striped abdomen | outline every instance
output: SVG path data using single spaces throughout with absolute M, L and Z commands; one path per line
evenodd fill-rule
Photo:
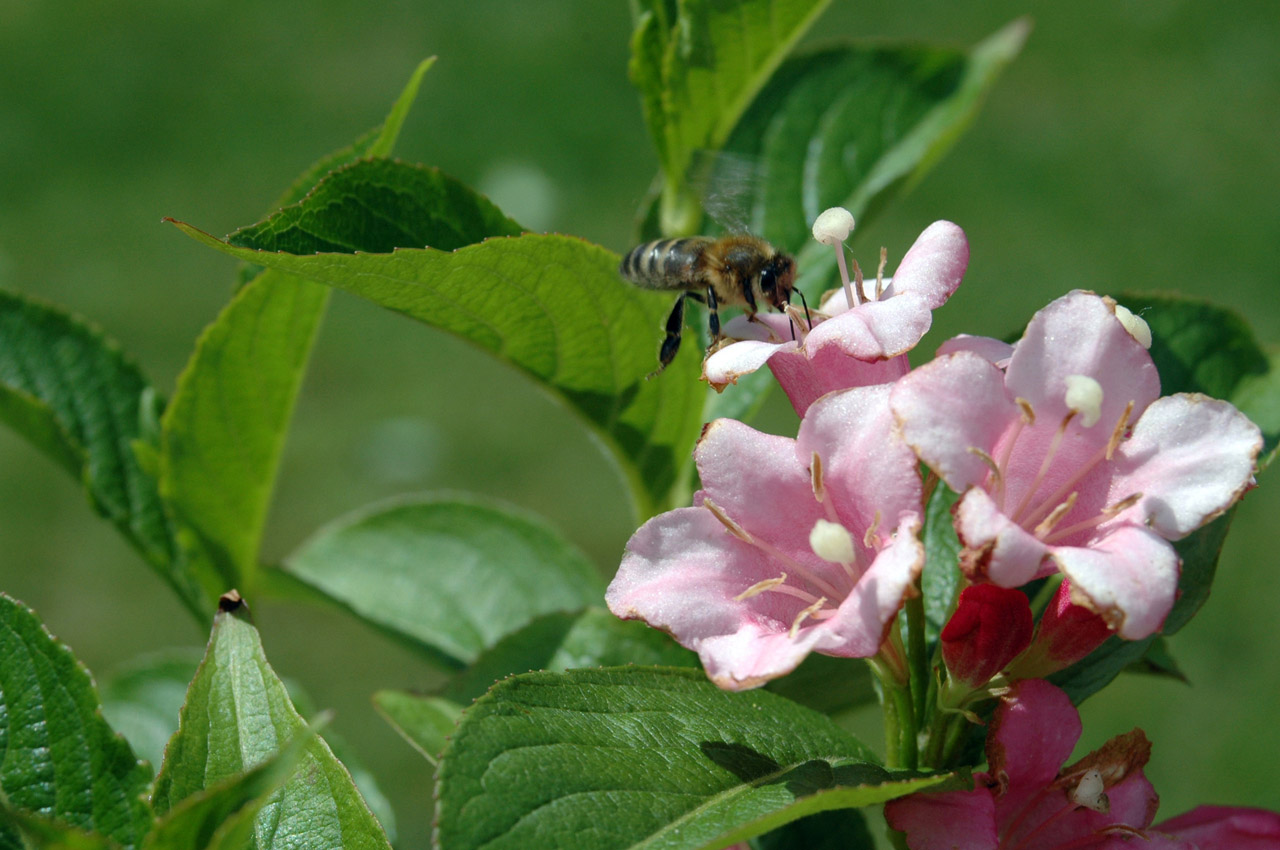
M 624 257 L 619 266 L 620 274 L 628 281 L 642 288 L 664 290 L 693 289 L 707 285 L 698 275 L 698 264 L 708 246 L 716 240 L 706 237 L 689 237 L 655 241 L 637 246 Z

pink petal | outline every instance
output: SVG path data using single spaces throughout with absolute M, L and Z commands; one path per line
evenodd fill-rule
M 1096 428 L 1108 434 L 1129 402 L 1134 402 L 1133 416 L 1137 417 L 1159 394 L 1159 379 L 1151 356 L 1124 328 L 1114 314 L 1114 303 L 1088 292 L 1076 291 L 1056 300 L 1038 312 L 1030 322 L 1023 337 L 1016 345 L 1007 370 L 1007 382 L 1010 392 L 1030 402 L 1039 420 L 1059 421 L 1067 414 L 1065 378 L 1072 375 L 1086 375 L 1098 381 L 1103 390 L 1100 420 Z
M 706 426 L 695 451 L 695 460 L 703 486 L 696 503 L 709 499 L 746 530 L 806 564 L 819 564 L 818 569 L 841 571 L 839 567 L 819 560 L 810 549 L 809 534 L 816 520 L 824 515 L 815 501 L 807 465 L 797 464 L 793 439 L 762 433 L 736 420 L 719 419 Z
M 1019 681 L 1010 695 L 1004 698 L 995 713 L 987 743 L 989 770 L 993 776 L 1007 775 L 1010 788 L 1039 790 L 1053 782 L 1080 737 L 1082 728 L 1078 713 L 1065 693 L 1044 680 L 1032 679 Z
M 1134 493 L 1143 493 L 1142 501 L 1122 513 L 1117 519 L 1147 524 L 1164 538 L 1176 541 L 1226 510 L 1252 485 L 1255 460 L 1263 442 L 1259 429 L 1232 405 L 1202 395 L 1180 394 L 1159 399 L 1149 406 L 1135 426 L 1132 437 L 1119 446 L 1113 468 L 1115 476 L 1110 495 L 1114 502 Z
M 865 361 L 852 358 L 833 346 L 828 346 L 810 355 L 787 348 L 769 360 L 769 366 L 799 416 L 804 417 L 812 402 L 830 392 L 858 387 L 892 383 L 911 370 L 907 357 L 903 355 L 885 360 Z
M 815 645 L 816 649 L 832 655 L 867 658 L 876 654 L 884 640 L 885 634 L 913 584 L 923 569 L 925 554 L 923 545 L 918 538 L 921 522 L 918 516 L 909 514 L 896 529 L 892 542 L 879 552 L 840 606 L 837 614 L 818 628 L 828 630 L 831 635 Z
M 965 234 L 960 227 L 949 221 L 936 221 L 923 231 L 904 257 L 894 275 L 895 287 L 899 295 L 910 293 L 921 297 L 929 309 L 939 308 L 960 285 L 969 260 L 969 249 Z
M 998 843 L 993 797 L 990 789 L 979 787 L 971 791 L 955 791 L 935 794 L 919 793 L 887 802 L 884 811 L 886 820 L 893 829 L 906 833 L 908 846 L 913 850 L 996 850 Z
M 957 532 L 964 547 L 961 566 L 972 581 L 988 580 L 1003 587 L 1012 588 L 1018 587 L 1045 573 L 1044 564 L 1050 548 L 1008 518 L 985 491 L 976 487 L 968 490 L 954 509 Z
M 803 419 L 795 445 L 795 453 L 799 463 L 808 468 L 815 453 L 821 458 L 823 484 L 842 523 L 860 535 L 878 521 L 886 533 L 897 524 L 902 514 L 919 512 L 922 495 L 922 485 L 914 452 L 896 435 L 888 403 L 890 386 L 881 385 L 843 391 L 824 396 L 811 406 Z
M 909 351 L 931 327 L 932 314 L 925 299 L 920 295 L 900 294 L 878 301 L 868 302 L 834 316 L 818 324 L 806 337 L 805 348 L 811 356 L 824 347 L 833 347 L 852 357 L 864 360 L 876 360 L 895 356 Z
M 1087 547 L 1053 547 L 1051 556 L 1072 583 L 1073 601 L 1092 609 L 1115 627 L 1120 637 L 1130 640 L 1142 639 L 1158 630 L 1171 609 L 1177 592 L 1179 561 L 1172 545 L 1148 529 L 1131 525 L 1121 525 Z
M 735 598 L 751 585 L 779 574 L 778 564 L 756 548 L 736 538 L 705 508 L 681 508 L 651 519 L 632 536 L 617 574 L 605 594 L 609 610 L 623 619 L 640 619 L 671 634 L 678 642 L 698 653 L 709 675 L 719 686 L 734 689 L 752 687 L 792 670 L 823 635 L 812 630 L 790 641 L 787 632 L 803 603 L 777 594 L 761 594 L 745 602 Z
M 982 357 L 1000 368 L 1005 368 L 1014 350 L 1014 346 L 1001 340 L 988 337 L 961 334 L 946 341 L 939 346 L 935 356 L 940 357 L 960 351 L 970 351 Z
M 740 340 L 771 341 L 777 343 L 791 340 L 789 320 L 785 315 L 769 313 L 757 313 L 754 317 L 741 314 L 730 319 L 722 328 L 723 334 L 730 339 Z
M 772 357 L 783 350 L 783 346 L 776 343 L 750 340 L 743 340 L 725 346 L 712 354 L 703 361 L 703 379 L 718 390 L 735 383 L 743 375 L 754 372 L 762 366 Z
M 1199 850 L 1275 850 L 1280 847 L 1280 814 L 1260 809 L 1234 807 L 1200 806 L 1190 812 L 1157 824 L 1154 829 L 1194 843 Z
M 990 454 L 1004 433 L 1017 422 L 1022 413 L 1005 391 L 1004 374 L 987 360 L 970 352 L 960 352 L 933 361 L 916 369 L 895 384 L 890 403 L 906 440 L 921 458 L 954 490 L 961 493 L 985 480 L 991 467 L 970 448 L 976 448 Z

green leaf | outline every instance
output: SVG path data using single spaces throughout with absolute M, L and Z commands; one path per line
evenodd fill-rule
M 962 548 L 954 526 L 952 508 L 959 496 L 939 480 L 927 504 L 923 541 L 927 555 L 921 583 L 926 620 L 926 638 L 929 653 L 938 640 L 941 631 L 952 614 L 963 578 L 959 566 L 959 556 Z
M 520 675 L 501 682 L 467 711 L 444 753 L 438 770 L 437 805 L 438 845 L 446 850 L 573 847 L 577 850 L 635 847 L 674 848 L 723 847 L 820 811 L 868 805 L 956 781 L 950 777 L 888 772 L 865 746 L 824 717 L 767 692 L 727 693 L 712 686 L 700 671 L 630 667 Z
M 60 822 L 19 810 L 9 806 L 0 793 L 0 847 L 16 850 L 120 850 L 120 846 L 100 835 L 84 831 Z
M 854 809 L 840 809 L 818 813 L 790 823 L 783 827 L 753 839 L 751 846 L 757 850 L 860 850 L 874 850 L 876 844 L 862 811 Z
M 632 44 L 631 75 L 640 92 L 645 118 L 655 142 L 667 182 L 663 210 L 677 210 L 687 199 L 681 197 L 694 152 L 700 149 L 718 150 L 748 105 L 791 48 L 831 0 L 689 0 L 672 9 L 651 5 L 640 16 Z M 664 231 L 671 235 L 688 227 L 664 213 Z
M 1186 684 L 1191 683 L 1179 666 L 1173 656 L 1166 640 L 1162 637 L 1158 637 L 1148 647 L 1142 658 L 1128 666 L 1127 670 L 1131 672 L 1171 678 Z
M 385 159 L 360 160 L 333 171 L 296 204 L 283 208 L 258 224 L 243 228 L 226 237 L 229 243 L 238 247 L 291 253 L 344 252 L 388 253 L 402 247 L 429 247 L 450 251 L 492 236 L 517 236 L 523 229 L 482 196 L 437 169 Z
M 1264 447 L 1258 465 L 1264 468 L 1274 455 L 1280 436 L 1280 365 L 1276 352 L 1264 350 L 1245 319 L 1233 311 L 1204 300 L 1163 293 L 1121 293 L 1116 300 L 1147 321 L 1152 333 L 1151 354 L 1160 375 L 1162 393 L 1197 392 L 1234 403 L 1260 427 L 1264 436 Z
M 177 728 L 179 714 L 190 682 L 204 653 L 194 647 L 159 651 L 143 656 L 105 676 L 101 687 L 102 711 L 109 724 L 128 740 L 137 754 L 155 766 L 162 762 L 165 746 Z
M 462 713 L 462 706 L 444 697 L 417 695 L 401 691 L 385 690 L 376 692 L 373 696 L 375 708 L 399 734 L 434 765 L 438 763 L 438 757 L 455 728 Z
M 1025 21 L 1015 21 L 969 50 L 928 45 L 858 44 L 815 49 L 787 61 L 753 103 L 724 149 L 757 165 L 761 179 L 745 198 L 752 230 L 799 256 L 800 269 L 818 268 L 825 280 L 834 266 L 834 252 L 811 239 L 811 224 L 819 213 L 830 206 L 844 206 L 862 223 L 893 196 L 911 187 L 951 147 L 971 121 L 998 76 L 1020 51 L 1030 28 Z
M 294 181 L 289 189 L 272 205 L 270 209 L 278 209 L 298 202 L 330 172 L 364 157 L 390 157 L 396 141 L 417 96 L 423 76 L 435 63 L 436 57 L 431 57 L 418 64 L 410 79 L 396 100 L 383 124 L 365 133 L 351 145 L 333 152 L 315 163 Z
M 677 468 L 688 454 L 700 427 L 704 393 L 696 379 L 699 358 L 689 345 L 657 380 L 644 380 L 653 369 L 663 321 L 670 308 L 671 297 L 622 284 L 617 274 L 618 256 L 582 240 L 553 234 L 491 239 L 450 252 L 427 249 L 402 249 L 390 254 L 325 254 L 305 256 L 259 252 L 229 245 L 183 223 L 174 224 L 200 242 L 230 255 L 339 287 L 464 338 L 510 362 L 546 386 L 592 426 L 612 452 L 629 483 L 638 514 L 643 518 L 656 512 L 677 479 Z
M 1173 544 L 1181 561 L 1181 569 L 1179 579 L 1179 592 L 1173 607 L 1162 628 L 1162 633 L 1166 635 L 1175 634 L 1195 615 L 1208 598 L 1222 549 L 1235 509 L 1233 508 L 1224 515 Z
M 238 587 L 251 594 L 256 590 L 257 556 L 281 454 L 301 383 L 330 293 L 328 288 L 275 270 L 259 274 L 242 287 L 203 335 L 179 380 L 175 398 L 163 417 L 160 462 L 161 493 L 195 538 L 185 542 L 189 559 L 217 578 L 205 583 L 210 602 L 228 587 Z M 316 178 L 361 156 L 389 154 L 430 61 L 420 64 L 382 127 L 353 146 L 326 157 L 298 179 L 309 188 Z M 284 200 L 301 193 L 296 183 Z
M 1154 635 L 1135 641 L 1123 640 L 1113 635 L 1091 654 L 1075 664 L 1048 677 L 1049 681 L 1061 688 L 1068 694 L 1074 704 L 1078 704 L 1107 685 L 1123 670 L 1141 659 L 1158 636 Z
M 553 613 L 537 618 L 521 629 L 511 633 L 483 653 L 466 669 L 453 678 L 444 689 L 443 695 L 456 703 L 467 704 L 486 692 L 495 681 L 510 675 L 536 670 L 563 671 L 567 669 L 631 664 L 656 666 L 699 667 L 696 655 L 677 644 L 672 638 L 638 621 L 623 621 L 602 608 L 588 608 L 583 611 Z
M 21 296 L 0 291 L 0 417 L 84 483 L 94 509 L 111 521 L 176 592 L 193 613 L 203 611 L 202 577 L 182 564 L 154 479 L 142 469 L 134 452 L 134 441 L 141 441 L 143 424 L 151 412 L 147 405 L 160 403 L 139 369 L 100 331 L 56 309 Z
M 223 596 L 204 660 L 191 683 L 176 733 L 166 749 L 166 759 L 156 780 L 152 802 L 158 814 L 165 815 L 187 799 L 261 764 L 306 727 L 267 661 L 256 629 L 249 621 L 246 608 L 235 593 Z M 391 847 L 383 831 L 357 791 L 350 776 L 321 738 L 309 741 L 300 769 L 256 816 L 253 833 L 258 850 L 295 846 L 298 835 L 306 835 L 309 846 L 349 850 Z
M 891 199 L 911 188 L 953 145 L 971 121 L 1000 74 L 1019 52 L 1030 29 L 1025 21 L 1015 21 L 969 50 L 924 45 L 858 44 L 814 49 L 788 60 L 761 91 L 727 142 L 708 183 L 718 195 L 734 195 L 733 219 L 798 258 L 799 286 L 814 302 L 834 281 L 835 253 L 812 240 L 811 225 L 820 211 L 842 205 L 864 224 Z M 744 381 L 713 398 L 709 418 L 755 408 L 773 381 Z M 746 163 L 751 168 L 751 180 L 736 176 Z
M 331 290 L 278 272 L 266 272 L 242 288 L 198 341 L 195 353 L 179 379 L 176 394 L 162 420 L 161 491 L 176 516 L 195 534 L 200 547 L 190 553 L 221 578 L 209 588 L 213 597 L 228 587 L 255 587 L 257 555 L 281 453 L 301 381 Z
M 194 793 L 183 800 L 156 823 L 144 841 L 143 850 L 238 850 L 253 839 L 255 818 L 270 798 L 295 772 L 316 739 L 316 730 L 326 719 L 294 735 L 285 746 L 248 770 L 205 790 Z
M 577 609 L 603 598 L 603 583 L 587 558 L 553 531 L 530 516 L 495 504 L 439 498 L 414 498 L 382 503 L 348 516 L 321 530 L 285 562 L 288 572 L 372 624 L 456 667 L 473 661 L 481 651 L 542 613 Z
M 29 608 L 0 593 L 0 788 L 12 808 L 104 836 L 126 848 L 137 848 L 150 823 L 150 811 L 143 796 L 151 777 L 150 769 L 135 756 L 128 743 L 108 726 L 101 714 L 91 676 L 66 647 L 50 635 Z M 21 847 L 15 834 L 0 823 L 0 848 Z
M 826 715 L 835 715 L 874 702 L 876 694 L 868 665 L 860 659 L 838 658 L 812 652 L 795 670 L 783 677 L 771 681 L 764 687 L 769 691 Z

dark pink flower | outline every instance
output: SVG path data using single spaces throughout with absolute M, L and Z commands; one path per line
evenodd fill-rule
M 870 657 L 877 652 L 889 626 L 922 567 L 924 555 L 919 541 L 921 484 L 914 455 L 895 435 L 884 386 L 831 394 L 812 405 L 795 440 L 761 433 L 733 420 L 718 420 L 707 426 L 694 454 L 703 487 L 695 496 L 694 505 L 654 517 L 634 534 L 606 597 L 610 610 L 625 619 L 642 619 L 698 653 L 711 680 L 728 690 L 754 687 L 792 670 L 810 651 L 845 657 Z
M 1228 509 L 1253 483 L 1254 462 L 1262 444 L 1260 430 L 1230 404 L 1193 393 L 1160 398 L 1158 376 L 1148 352 L 1116 316 L 1114 301 L 1077 291 L 1059 299 L 1036 314 L 1003 369 L 970 346 L 933 360 L 898 381 L 890 401 L 904 436 L 924 462 L 962 496 L 955 508 L 956 527 L 964 547 L 961 563 L 970 579 L 1012 588 L 1059 570 L 1070 579 L 1074 600 L 1102 616 L 1124 638 L 1137 639 L 1157 631 L 1174 603 L 1180 562 L 1171 544 Z
M 895 381 L 909 370 L 906 355 L 931 327 L 931 311 L 942 305 L 958 287 L 967 266 L 969 251 L 964 232 L 952 222 L 940 221 L 928 226 L 908 251 L 892 278 L 846 281 L 845 287 L 835 291 L 822 305 L 806 312 L 793 304 L 788 314 L 756 314 L 755 318 L 738 317 L 725 324 L 726 335 L 740 339 L 713 352 L 704 363 L 704 379 L 719 390 L 768 363 L 798 413 L 803 416 L 810 403 L 830 391 Z
M 904 833 L 910 850 L 1183 850 L 1270 849 L 1280 848 L 1280 815 L 1259 810 L 1204 808 L 1151 827 L 1159 800 L 1143 773 L 1151 748 L 1141 730 L 1118 736 L 1072 765 L 1063 767 L 1081 733 L 1079 715 L 1065 694 L 1045 680 L 1019 681 L 996 709 L 986 743 L 988 771 L 976 774 L 974 790 L 916 794 L 886 803 L 885 816 L 891 827 Z

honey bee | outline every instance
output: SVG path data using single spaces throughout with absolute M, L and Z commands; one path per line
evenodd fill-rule
M 761 302 L 780 311 L 785 311 L 793 292 L 796 269 L 793 258 L 777 250 L 765 240 L 747 235 L 732 235 L 719 238 L 701 236 L 654 241 L 637 246 L 624 257 L 619 268 L 622 277 L 639 288 L 655 290 L 682 290 L 665 324 L 665 337 L 660 347 L 658 368 L 650 377 L 659 373 L 676 357 L 683 329 L 685 299 L 691 298 L 707 305 L 713 346 L 721 340 L 718 306 L 743 306 L 749 316 L 756 313 Z

